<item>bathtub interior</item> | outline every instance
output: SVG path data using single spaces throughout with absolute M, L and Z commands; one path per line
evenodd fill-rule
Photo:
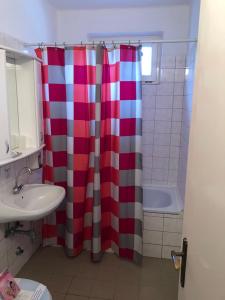
M 143 210 L 147 212 L 166 213 L 179 214 L 181 213 L 183 209 L 179 195 L 176 187 L 174 186 L 153 186 L 149 185 L 147 186 L 143 186 Z

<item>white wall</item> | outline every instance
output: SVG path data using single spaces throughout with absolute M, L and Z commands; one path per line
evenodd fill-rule
M 0 32 L 6 34 L 23 41 L 26 42 L 54 41 L 56 37 L 56 10 L 49 4 L 47 0 L 0 0 Z
M 159 6 L 140 8 L 116 9 L 79 10 L 62 10 L 57 12 L 58 20 L 57 24 L 58 28 L 58 40 L 62 42 L 72 42 L 76 41 L 87 40 L 90 33 L 122 33 L 148 32 L 163 31 L 165 39 L 180 39 L 187 38 L 189 33 L 189 28 L 190 8 L 186 5 L 178 5 L 174 6 Z

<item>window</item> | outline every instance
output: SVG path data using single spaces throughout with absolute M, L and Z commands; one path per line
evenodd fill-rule
M 159 63 L 159 45 L 157 44 L 144 44 L 142 47 L 142 62 L 141 60 L 142 68 L 142 81 L 146 83 L 157 83 L 158 79 Z

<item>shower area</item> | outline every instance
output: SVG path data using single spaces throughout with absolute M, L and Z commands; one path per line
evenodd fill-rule
M 159 81 L 155 83 L 142 83 L 143 119 L 143 137 L 142 141 L 143 159 L 143 200 L 144 220 L 143 243 L 143 252 L 144 256 L 170 259 L 172 250 L 179 251 L 181 243 L 185 190 L 186 174 L 188 154 L 189 132 L 191 120 L 192 104 L 192 98 L 196 48 L 196 42 L 190 41 L 185 43 L 173 41 L 175 42 L 160 43 L 159 76 Z
M 172 250 L 179 251 L 181 243 L 189 134 L 191 118 L 194 72 L 196 48 L 196 40 L 130 40 L 122 41 L 96 41 L 77 44 L 40 44 L 36 50 L 36 55 L 43 60 L 43 94 L 46 148 L 45 155 L 44 176 L 45 182 L 60 185 L 67 189 L 67 198 L 58 211 L 46 219 L 43 227 L 44 245 L 64 245 L 69 256 L 77 256 L 84 250 L 90 250 L 93 261 L 99 261 L 105 251 L 112 251 L 122 257 L 139 263 L 142 256 L 170 259 Z

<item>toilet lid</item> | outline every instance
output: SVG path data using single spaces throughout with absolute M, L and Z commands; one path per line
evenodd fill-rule
M 32 291 L 34 292 L 36 290 L 40 283 L 39 282 L 27 279 L 20 278 L 16 278 L 16 280 L 18 283 L 18 284 L 22 290 Z M 40 300 L 52 300 L 51 294 L 49 292 L 47 288 L 46 288 Z

